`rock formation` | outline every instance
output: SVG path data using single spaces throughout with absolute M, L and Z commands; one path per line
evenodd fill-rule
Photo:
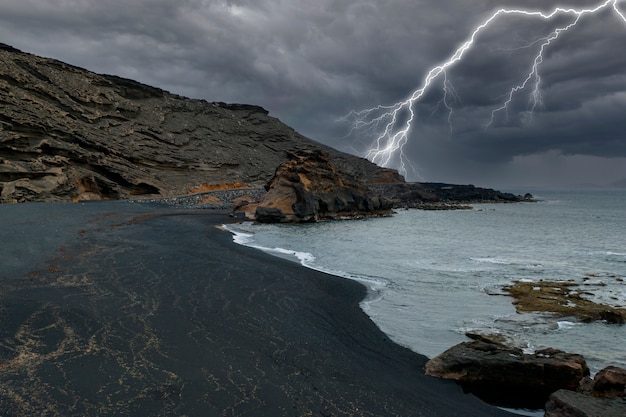
M 271 178 L 277 166 L 288 160 L 288 152 L 313 149 L 326 151 L 334 165 L 346 173 L 365 182 L 404 181 L 395 171 L 380 168 L 364 159 L 345 154 L 301 136 L 257 106 L 219 103 L 184 98 L 159 89 L 114 76 L 101 75 L 54 60 L 23 53 L 0 43 L 0 202 L 57 201 L 153 197 L 163 197 L 188 194 L 204 184 L 242 183 L 260 187 Z
M 425 370 L 428 375 L 455 380 L 461 384 L 466 391 L 471 392 L 489 402 L 503 406 L 527 408 L 543 408 L 550 394 L 560 389 L 576 390 L 582 379 L 590 373 L 583 356 L 549 348 L 537 351 L 533 354 L 525 354 L 521 349 L 507 346 L 497 341 L 482 337 L 477 340 L 462 343 L 451 348 L 426 363 Z
M 255 209 L 253 218 L 261 222 L 309 222 L 328 219 L 334 219 L 390 215 L 393 203 L 372 191 L 363 183 L 337 169 L 330 160 L 327 152 L 316 151 L 299 151 L 291 154 L 291 160 L 280 165 L 266 187 L 267 191 L 258 204 L 251 207 Z

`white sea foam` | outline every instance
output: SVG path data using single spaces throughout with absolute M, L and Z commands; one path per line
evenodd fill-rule
M 626 253 L 608 251 L 605 253 L 606 259 L 607 261 L 618 262 L 626 262 Z
M 254 234 L 238 231 L 227 225 L 222 226 L 233 235 L 233 241 L 238 244 L 256 249 L 282 257 L 294 257 L 298 262 L 304 266 L 310 267 L 316 259 L 313 254 L 306 252 L 301 252 L 278 247 L 266 247 L 255 243 Z
M 227 230 L 232 233 L 233 237 L 233 241 L 238 244 L 246 246 L 247 245 L 252 241 L 253 235 L 251 234 L 240 232 L 230 229 L 227 225 L 223 225 L 223 227 Z
M 509 260 L 496 258 L 488 257 L 480 257 L 482 258 L 474 257 L 470 257 L 470 260 L 480 263 L 486 263 L 504 265 L 511 265 L 515 263 Z
M 279 257 L 295 258 L 302 266 L 321 272 L 360 282 L 373 291 L 377 293 L 390 285 L 389 281 L 379 277 L 368 276 L 359 274 L 353 274 L 343 271 L 320 266 L 315 264 L 316 258 L 312 253 L 287 249 L 279 247 L 268 247 L 256 244 L 254 238 L 254 234 L 239 231 L 227 225 L 223 225 L 224 228 L 233 234 L 233 241 L 238 244 L 249 247 L 254 248 Z M 375 297 L 368 297 L 367 302 L 371 302 L 380 298 L 380 295 Z
M 573 328 L 578 325 L 580 324 L 568 321 L 557 321 L 557 329 L 560 330 L 568 330 Z

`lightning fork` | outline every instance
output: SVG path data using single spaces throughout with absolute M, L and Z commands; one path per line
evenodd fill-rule
M 532 84 L 531 100 L 529 112 L 532 113 L 541 103 L 541 77 L 539 71 L 546 49 L 565 32 L 576 26 L 583 16 L 593 14 L 611 8 L 617 17 L 626 23 L 626 16 L 618 7 L 619 0 L 607 0 L 594 7 L 581 9 L 558 7 L 548 13 L 533 10 L 499 8 L 473 30 L 469 38 L 458 47 L 447 60 L 429 70 L 423 80 L 421 87 L 413 91 L 409 97 L 404 100 L 388 106 L 378 106 L 356 112 L 352 111 L 345 119 L 352 121 L 352 127 L 349 134 L 372 133 L 376 137 L 365 156 L 372 162 L 385 167 L 396 165 L 401 174 L 407 175 L 406 166 L 413 166 L 403 150 L 409 140 L 409 136 L 416 119 L 414 106 L 423 96 L 437 78 L 444 76 L 443 85 L 444 94 L 443 103 L 450 113 L 448 119 L 450 125 L 452 118 L 452 108 L 447 99 L 452 95 L 456 97 L 447 78 L 447 70 L 460 61 L 476 42 L 476 38 L 498 18 L 505 15 L 527 16 L 545 20 L 550 20 L 558 16 L 570 16 L 574 19 L 569 24 L 556 28 L 547 37 L 540 39 L 541 45 L 532 63 L 530 71 L 522 82 L 511 89 L 502 105 L 492 111 L 490 120 L 484 126 L 491 126 L 497 113 L 507 110 L 516 93 L 526 89 Z

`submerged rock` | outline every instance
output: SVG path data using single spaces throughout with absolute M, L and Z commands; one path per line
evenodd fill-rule
M 325 151 L 311 150 L 291 153 L 291 160 L 280 165 L 277 169 L 275 175 L 266 186 L 267 192 L 261 199 L 256 207 L 254 218 L 261 222 L 311 222 L 320 220 L 383 216 L 391 214 L 392 202 L 372 191 L 362 182 L 336 168 Z
M 583 322 L 602 321 L 618 324 L 626 323 L 626 309 L 610 306 L 592 301 L 583 297 L 585 291 L 579 288 L 579 283 L 567 281 L 539 281 L 535 282 L 517 281 L 511 286 L 504 288 L 514 299 L 514 303 L 518 312 L 546 312 L 555 313 L 565 317 L 575 317 Z
M 426 375 L 455 380 L 460 383 L 467 392 L 473 393 L 488 402 L 502 406 L 529 408 L 542 408 L 550 394 L 560 389 L 576 389 L 583 378 L 590 374 L 585 359 L 580 355 L 549 348 L 540 350 L 533 354 L 525 354 L 521 349 L 505 345 L 494 340 L 483 337 L 478 340 L 462 343 L 451 348 L 429 361 L 425 367 Z

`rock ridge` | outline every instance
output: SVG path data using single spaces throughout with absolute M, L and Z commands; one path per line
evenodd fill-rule
M 262 186 L 271 178 L 277 166 L 288 160 L 290 152 L 314 149 L 327 152 L 335 165 L 347 173 L 365 182 L 403 181 L 396 171 L 380 168 L 364 159 L 343 153 L 302 136 L 258 106 L 243 104 L 231 104 L 186 98 L 135 81 L 112 75 L 101 75 L 55 60 L 24 53 L 8 45 L 1 44 L 0 52 L 0 202 L 55 201 L 168 197 L 187 194 L 189 190 L 204 183 L 226 183 L 238 181 L 254 186 Z

